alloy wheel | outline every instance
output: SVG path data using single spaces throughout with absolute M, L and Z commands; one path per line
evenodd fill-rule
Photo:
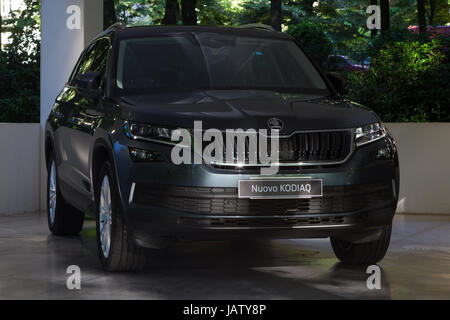
M 109 180 L 106 174 L 102 181 L 100 193 L 99 218 L 100 241 L 103 254 L 105 258 L 108 258 L 110 250 L 111 240 L 112 211 L 111 197 Z
M 56 200 L 57 192 L 56 193 L 57 188 L 56 175 L 55 161 L 53 161 L 51 165 L 50 173 L 49 186 L 48 190 L 49 194 L 48 201 L 50 220 L 53 225 L 54 221 L 55 223 Z

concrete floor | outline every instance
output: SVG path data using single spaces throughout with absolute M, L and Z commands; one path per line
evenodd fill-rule
M 148 254 L 148 262 L 144 272 L 137 274 L 113 274 L 102 271 L 97 260 L 93 221 L 86 222 L 81 237 L 56 237 L 49 234 L 45 214 L 0 214 L 0 299 L 315 299 L 432 299 L 450 299 L 450 216 L 396 215 L 390 249 L 384 260 L 379 264 L 382 270 L 381 290 L 368 290 L 366 284 L 367 275 L 365 269 L 351 268 L 339 264 L 333 254 L 328 239 L 312 240 L 285 240 L 254 242 L 247 244 L 239 244 L 228 242 L 211 242 L 180 244 L 165 250 Z M 78 265 L 82 271 L 81 290 L 68 290 L 66 286 L 66 268 L 70 265 Z

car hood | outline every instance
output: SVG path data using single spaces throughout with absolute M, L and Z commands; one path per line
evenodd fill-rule
M 204 128 L 231 129 L 242 128 L 267 129 L 269 118 L 277 118 L 283 120 L 284 126 L 280 133 L 285 134 L 299 130 L 313 130 L 353 128 L 379 121 L 376 115 L 371 111 L 364 107 L 340 98 L 333 98 L 310 94 L 288 94 L 271 91 L 223 90 L 204 91 L 134 95 L 121 97 L 120 102 L 123 119 L 173 127 L 192 128 L 194 121 L 201 120 Z

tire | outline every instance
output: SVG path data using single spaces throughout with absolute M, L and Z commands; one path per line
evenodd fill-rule
M 57 168 L 53 152 L 48 158 L 47 191 L 47 210 L 48 226 L 53 235 L 78 235 L 82 229 L 84 220 L 84 214 L 66 202 L 62 196 L 60 190 Z
M 116 272 L 127 271 L 140 271 L 143 267 L 145 263 L 145 250 L 137 245 L 123 218 L 120 202 L 118 198 L 118 189 L 115 181 L 112 167 L 110 162 L 105 162 L 101 167 L 97 176 L 95 189 L 95 193 L 97 213 L 96 225 L 98 254 L 103 268 L 108 271 Z
M 386 253 L 389 246 L 392 226 L 389 226 L 384 228 L 378 240 L 365 243 L 353 243 L 331 237 L 331 244 L 336 257 L 342 262 L 351 265 L 368 265 L 375 264 L 382 260 Z

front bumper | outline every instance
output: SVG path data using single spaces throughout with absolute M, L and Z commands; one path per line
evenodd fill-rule
M 338 166 L 307 168 L 300 168 L 279 172 L 278 177 L 307 177 L 323 179 L 323 198 L 272 200 L 261 200 L 239 199 L 237 195 L 237 186 L 239 180 L 257 176 L 252 172 L 240 172 L 229 170 L 218 169 L 205 165 L 172 165 L 170 161 L 150 163 L 136 163 L 131 160 L 127 147 L 119 144 L 115 145 L 116 163 L 121 201 L 125 219 L 140 244 L 157 247 L 162 241 L 176 239 L 226 239 L 238 237 L 301 238 L 361 235 L 391 224 L 397 203 L 399 178 L 398 167 L 398 159 L 380 160 L 376 159 L 377 151 L 391 143 L 387 138 L 358 148 L 344 164 Z M 150 149 L 170 157 L 170 147 L 136 141 L 132 141 L 132 147 Z
M 159 186 L 140 185 L 136 187 L 133 205 L 129 205 L 127 213 L 136 237 L 143 243 L 151 243 L 154 238 L 167 240 L 176 238 L 200 240 L 205 239 L 226 239 L 240 237 L 273 238 L 310 238 L 336 236 L 346 236 L 358 234 L 365 236 L 367 232 L 390 224 L 395 211 L 396 201 L 393 197 L 392 184 L 377 184 L 372 185 L 324 187 L 324 197 L 307 199 L 260 200 L 238 199 L 236 188 L 206 188 Z

